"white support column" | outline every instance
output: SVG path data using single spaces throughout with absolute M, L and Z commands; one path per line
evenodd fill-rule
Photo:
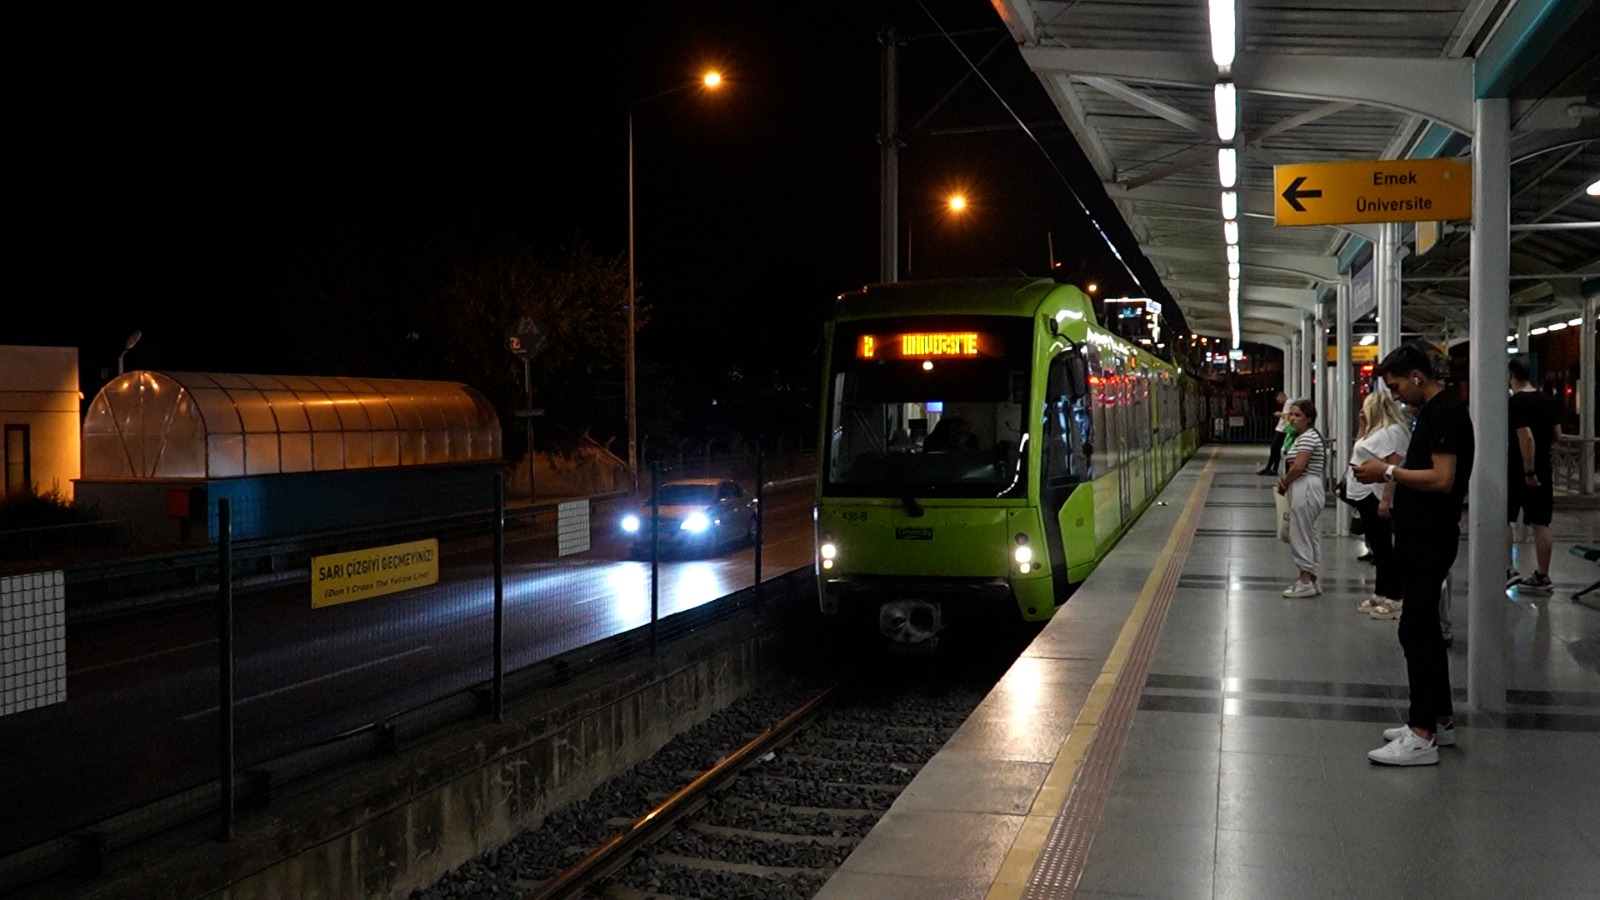
M 1399 226 L 1394 223 L 1385 223 L 1380 226 L 1379 239 L 1375 248 L 1373 261 L 1374 277 L 1374 288 L 1377 298 L 1378 333 L 1380 359 L 1386 356 L 1400 345 L 1402 329 L 1400 285 Z
M 1467 691 L 1469 708 L 1492 713 L 1505 712 L 1507 679 L 1504 576 L 1510 548 L 1505 518 L 1508 429 L 1507 355 L 1502 351 L 1510 315 L 1509 268 L 1509 99 L 1502 98 L 1477 99 L 1474 105 L 1473 170 L 1473 216 L 1470 243 L 1470 338 L 1474 350 L 1469 361 L 1470 413 L 1475 429 L 1475 461 L 1468 492 L 1468 640 Z
M 1300 365 L 1301 376 L 1303 380 L 1300 396 L 1315 401 L 1316 380 L 1313 362 L 1315 353 L 1318 348 L 1316 316 L 1309 313 L 1302 318 L 1302 352 Z
M 1335 476 L 1341 478 L 1351 458 L 1353 439 L 1353 413 L 1351 408 L 1353 397 L 1352 346 L 1353 314 L 1351 276 L 1346 272 L 1337 285 L 1335 304 L 1335 329 L 1336 363 L 1329 393 L 1337 458 L 1334 470 Z M 1349 534 L 1349 515 L 1342 514 L 1335 517 L 1335 534 L 1342 537 Z
M 1298 379 L 1300 352 L 1299 348 L 1300 340 L 1300 334 L 1296 332 L 1290 334 L 1287 339 L 1287 344 L 1284 355 L 1284 382 L 1283 391 L 1291 400 L 1298 396 L 1299 386 Z
M 1580 339 L 1580 372 L 1578 396 L 1580 427 L 1579 435 L 1584 440 L 1580 447 L 1580 494 L 1587 495 L 1592 492 L 1595 474 L 1596 448 L 1594 441 L 1596 434 L 1596 333 L 1597 321 L 1600 317 L 1600 295 L 1582 299 L 1581 306 L 1583 310 Z
M 1330 406 L 1328 402 L 1327 353 L 1327 318 L 1324 304 L 1320 303 L 1312 322 L 1312 350 L 1310 357 L 1312 364 L 1312 382 L 1310 394 L 1318 411 L 1317 428 L 1326 441 L 1329 437 Z

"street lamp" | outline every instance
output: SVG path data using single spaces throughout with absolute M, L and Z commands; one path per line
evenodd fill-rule
M 138 344 L 142 337 L 142 331 L 136 330 L 130 334 L 125 343 L 125 347 L 118 357 L 118 376 L 124 374 L 124 359 L 128 351 L 132 349 Z
M 628 461 L 633 491 L 638 491 L 637 403 L 635 306 L 636 302 L 634 186 L 634 109 L 641 104 L 696 87 L 715 90 L 722 85 L 722 75 L 717 71 L 708 71 L 700 79 L 631 102 L 628 109 L 628 286 L 626 349 L 626 412 L 628 436 Z
M 945 196 L 941 207 L 947 212 L 949 219 L 957 219 L 964 215 L 968 208 L 968 200 L 964 193 L 957 191 Z M 909 220 L 907 224 L 906 257 L 906 271 L 909 276 L 912 271 L 912 257 L 914 237 L 913 224 Z

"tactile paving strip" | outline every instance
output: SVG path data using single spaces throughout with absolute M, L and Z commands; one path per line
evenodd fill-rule
M 1080 881 L 1098 823 L 1105 806 L 1132 719 L 1142 693 L 1150 661 L 1156 647 L 1199 520 L 1200 503 L 1195 501 L 1208 495 L 1212 472 L 1208 465 L 1178 527 L 1180 533 L 1168 559 L 1145 620 L 1141 624 L 1128 659 L 1116 681 L 1100 725 L 1086 753 L 1068 797 L 1050 831 L 1023 894 L 1024 900 L 1072 897 Z

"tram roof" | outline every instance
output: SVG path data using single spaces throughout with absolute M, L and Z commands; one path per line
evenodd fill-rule
M 1600 6 L 1585 0 L 1415 0 L 1401 5 L 1355 0 L 1273 3 L 1239 1 L 1238 52 L 1230 74 L 1239 92 L 1239 166 L 1243 338 L 1281 347 L 1339 280 L 1367 259 L 1378 226 L 1274 226 L 1274 168 L 1277 164 L 1454 156 L 1470 153 L 1474 98 L 1510 97 L 1511 314 L 1539 323 L 1573 316 L 1584 291 L 1600 290 L 1600 230 L 1560 227 L 1600 221 L 1600 199 L 1584 194 L 1600 172 L 1600 64 L 1593 42 L 1600 31 Z M 990 0 L 1101 179 L 1192 331 L 1228 334 L 1227 271 L 1222 225 L 1213 90 L 1219 71 L 1210 53 L 1207 0 Z M 1466 334 L 1470 229 L 1462 222 L 1446 227 L 1437 247 L 1402 261 L 1403 329 L 1449 340 Z

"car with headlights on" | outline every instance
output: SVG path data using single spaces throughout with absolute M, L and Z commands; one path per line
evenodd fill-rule
M 757 531 L 757 507 L 755 498 L 749 495 L 737 481 L 719 478 L 669 480 L 659 485 L 656 493 L 659 522 L 659 546 L 662 552 L 693 553 L 755 544 Z M 652 504 L 648 498 L 639 507 L 622 516 L 620 526 L 634 556 L 649 556 L 653 537 L 650 526 Z

